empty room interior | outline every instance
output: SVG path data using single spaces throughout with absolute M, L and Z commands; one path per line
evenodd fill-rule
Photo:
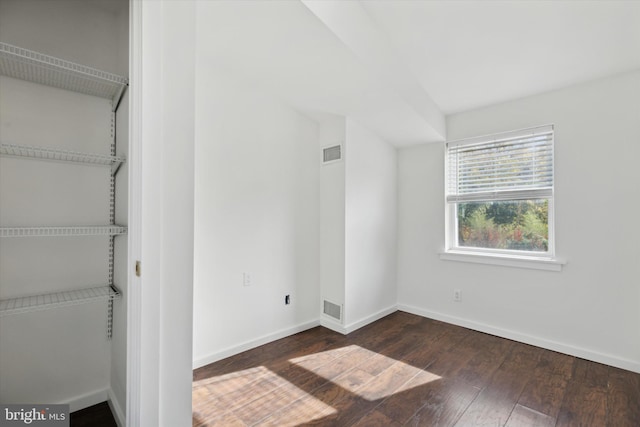
M 640 2 L 636 1 L 144 0 L 0 0 L 0 407 L 26 411 L 34 405 L 65 405 L 73 426 L 477 426 L 640 426 L 640 166 Z

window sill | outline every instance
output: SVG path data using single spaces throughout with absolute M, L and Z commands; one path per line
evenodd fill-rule
M 440 253 L 440 260 L 474 263 L 512 267 L 552 271 L 561 271 L 563 266 L 567 262 L 552 258 L 540 258 L 532 257 L 482 253 L 461 251 L 449 251 Z

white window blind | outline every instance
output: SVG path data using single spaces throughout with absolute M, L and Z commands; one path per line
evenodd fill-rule
M 459 202 L 540 199 L 553 197 L 553 126 L 544 126 L 531 129 L 484 137 L 455 141 L 447 143 L 447 201 L 453 203 Z

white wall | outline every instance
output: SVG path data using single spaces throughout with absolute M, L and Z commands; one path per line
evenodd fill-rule
M 345 322 L 347 330 L 355 329 L 395 310 L 396 300 L 396 234 L 397 168 L 396 149 L 356 122 L 347 118 L 346 133 L 346 167 L 345 184 L 346 188 L 345 209 Z
M 239 78 L 218 68 L 203 55 L 198 55 L 196 97 L 195 263 L 194 314 L 194 365 L 199 366 L 262 343 L 316 325 L 318 321 L 319 279 L 319 165 L 317 124 Z M 251 274 L 250 287 L 243 284 L 243 273 Z M 291 305 L 285 305 L 285 295 L 291 295 Z M 201 41 L 205 44 L 207 33 L 203 31 Z
M 106 399 L 111 377 L 111 343 L 106 336 L 107 305 L 101 302 L 0 318 L 0 402 L 23 402 L 70 403 L 73 411 Z M 109 169 L 2 157 L 0 161 L 0 224 L 4 226 L 107 224 L 109 219 Z M 110 101 L 4 77 L 0 77 L 0 137 L 3 142 L 108 154 L 110 142 Z M 110 71 L 118 71 L 118 17 L 113 10 L 68 0 L 46 1 L 0 0 L 0 40 L 12 44 Z M 107 282 L 108 239 L 104 237 L 68 238 L 1 239 L 0 244 L 0 294 L 2 298 L 80 288 Z M 118 337 L 126 333 L 126 322 L 115 312 Z
M 637 163 L 640 153 L 640 73 L 636 72 L 460 114 L 448 117 L 448 138 L 454 139 L 517 129 L 542 124 L 555 124 L 556 197 L 555 201 L 556 255 L 569 261 L 561 273 L 463 263 L 439 260 L 438 254 L 444 247 L 444 218 L 443 145 L 435 144 L 400 150 L 399 156 L 399 244 L 398 301 L 402 309 L 640 372 L 640 288 L 636 285 L 640 271 L 637 244 L 640 239 L 640 230 L 637 226 L 639 169 Z M 462 289 L 462 303 L 453 303 L 453 289 Z
M 320 165 L 322 148 L 341 145 L 342 160 L 331 162 L 319 166 L 320 170 L 320 293 L 321 297 L 319 310 L 321 314 L 325 300 L 340 306 L 344 311 L 345 297 L 345 163 L 346 131 L 346 119 L 342 116 L 332 116 L 324 118 L 320 123 L 319 130 L 318 164 Z M 324 326 L 337 330 L 341 330 L 344 323 L 344 317 L 339 321 L 323 314 L 320 321 Z

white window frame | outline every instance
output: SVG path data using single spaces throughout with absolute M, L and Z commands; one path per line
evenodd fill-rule
M 555 137 L 553 125 L 540 126 L 478 137 L 448 141 L 444 149 L 445 167 L 445 250 L 440 255 L 441 260 L 467 262 L 515 267 L 560 271 L 564 262 L 556 258 L 555 249 L 555 217 L 554 212 L 555 184 L 555 161 L 552 153 L 552 165 L 553 185 L 550 196 L 540 197 L 548 200 L 548 251 L 544 252 L 458 246 L 458 237 L 457 202 L 447 201 L 447 192 L 449 188 L 449 144 L 453 143 L 457 145 L 499 141 L 505 139 L 515 138 L 551 132 L 552 138 L 551 147 L 555 151 Z

